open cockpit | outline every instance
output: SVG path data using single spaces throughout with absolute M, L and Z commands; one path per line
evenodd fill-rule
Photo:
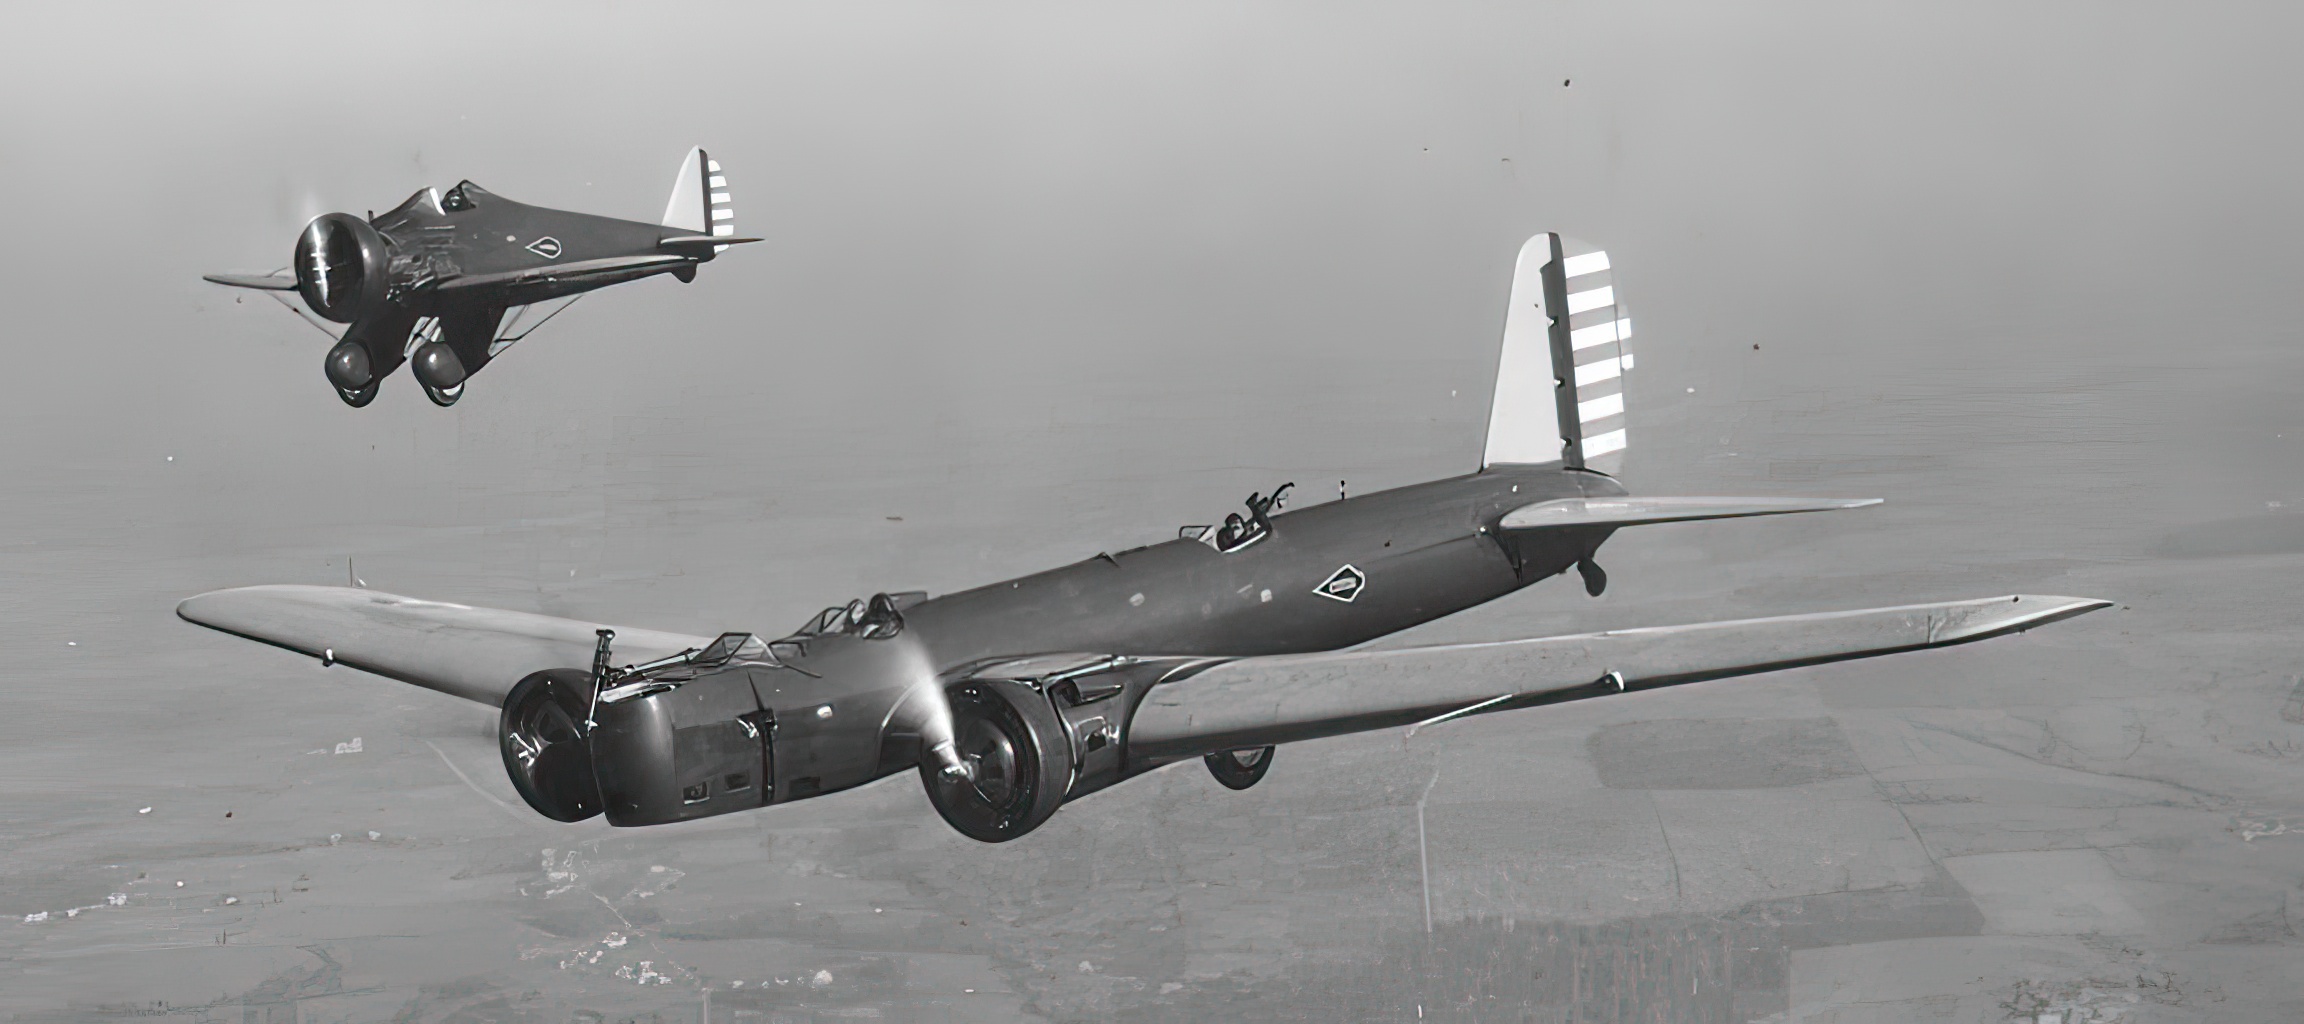
M 1269 497 L 1253 491 L 1246 500 L 1247 516 L 1237 512 L 1229 513 L 1221 527 L 1203 524 L 1180 527 L 1179 539 L 1196 540 L 1209 546 L 1220 553 L 1228 554 L 1240 551 L 1266 538 L 1272 531 L 1271 514 L 1282 509 L 1294 484 L 1290 482 L 1280 485 Z

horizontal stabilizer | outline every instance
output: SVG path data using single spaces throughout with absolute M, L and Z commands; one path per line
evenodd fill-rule
M 1152 688 L 1128 727 L 1129 756 L 1162 760 L 1418 723 L 1456 713 L 1497 711 L 1976 641 L 2033 628 L 2109 606 L 2109 602 L 2075 597 L 2020 595 L 1985 599 L 1613 631 L 1537 639 L 1386 650 L 1254 657 L 1230 661 Z
M 277 291 L 294 291 L 299 285 L 293 276 L 283 275 L 211 274 L 206 274 L 203 279 L 212 283 L 241 288 Z
M 1731 497 L 1623 497 L 1619 498 L 1570 498 L 1538 502 L 1514 510 L 1503 517 L 1499 528 L 1509 531 L 1556 527 L 1625 526 L 1684 521 L 1760 516 L 1851 509 L 1881 504 L 1882 499 Z
M 218 630 L 497 707 L 511 687 L 532 671 L 590 666 L 601 624 L 534 614 L 422 600 L 362 589 L 274 584 L 216 591 L 188 598 L 176 607 L 179 618 Z M 708 644 L 708 638 L 615 626 L 614 657 L 619 664 L 644 662 Z
M 728 245 L 757 242 L 764 240 L 756 237 L 721 237 L 696 235 L 672 237 L 659 240 L 657 247 L 677 252 L 688 252 L 700 250 L 718 251 L 713 247 L 724 247 Z

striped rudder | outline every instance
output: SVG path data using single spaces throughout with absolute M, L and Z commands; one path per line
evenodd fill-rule
M 727 180 L 719 163 L 699 147 L 691 150 L 681 167 L 661 225 L 719 237 L 729 237 L 735 234 L 734 214 Z M 714 252 L 724 251 L 727 246 L 715 246 Z
M 1626 442 L 1623 376 L 1634 364 L 1626 344 L 1631 326 L 1617 300 L 1608 255 L 1598 248 L 1551 233 L 1532 237 L 1521 250 L 1515 271 L 1483 464 L 1561 462 L 1570 467 L 1613 473 L 1619 468 Z

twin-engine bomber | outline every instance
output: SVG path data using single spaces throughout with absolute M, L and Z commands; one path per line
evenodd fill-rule
M 763 807 L 848 789 L 900 771 L 917 770 L 933 806 L 959 832 L 985 842 L 1011 841 L 1041 826 L 1063 803 L 1172 763 L 1200 757 L 1221 785 L 1244 790 L 1265 776 L 1278 744 L 1645 690 L 2003 636 L 2108 606 L 2092 599 L 2023 595 L 1496 642 L 1381 650 L 1347 649 L 1575 570 L 1592 595 L 1607 586 L 1594 555 L 1617 529 L 1643 524 L 1849 509 L 1873 499 L 1630 496 L 1614 475 L 1627 445 L 1623 382 L 1634 363 L 1606 252 L 1549 233 L 1530 240 L 1518 256 L 1482 467 L 1471 474 L 1284 511 L 1289 487 L 1254 496 L 1220 525 L 1185 526 L 1176 539 L 942 597 L 896 592 L 831 607 L 782 638 L 728 632 L 715 639 L 399 597 L 357 588 L 258 585 L 187 598 L 177 612 L 191 622 L 498 707 L 500 746 L 513 785 L 534 810 L 552 819 L 646 826 Z
M 530 206 L 489 193 L 467 179 L 446 192 L 425 188 L 383 215 L 324 214 L 309 223 L 298 237 L 290 267 L 267 275 L 211 274 L 204 279 L 227 286 L 298 294 L 312 314 L 329 323 L 347 325 L 325 358 L 325 374 L 343 402 L 357 408 L 372 402 L 383 380 L 405 360 L 429 399 L 443 407 L 456 403 L 469 377 L 587 291 L 663 273 L 691 282 L 698 266 L 735 244 L 760 240 L 736 236 L 731 195 L 720 164 L 698 147 L 685 158 L 660 225 Z M 541 313 L 540 304 L 560 303 Z

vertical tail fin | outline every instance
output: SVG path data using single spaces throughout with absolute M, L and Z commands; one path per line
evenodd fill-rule
M 734 216 L 729 188 L 719 163 L 699 147 L 692 149 L 680 167 L 661 225 L 698 233 L 724 237 L 735 235 Z M 726 246 L 717 246 L 714 251 L 723 251 Z
M 1569 467 L 1613 473 L 1620 467 L 1625 444 L 1623 375 L 1634 363 L 1626 344 L 1631 326 L 1616 298 L 1608 255 L 1596 247 L 1547 232 L 1527 240 L 1516 263 L 1483 464 L 1560 462 Z

